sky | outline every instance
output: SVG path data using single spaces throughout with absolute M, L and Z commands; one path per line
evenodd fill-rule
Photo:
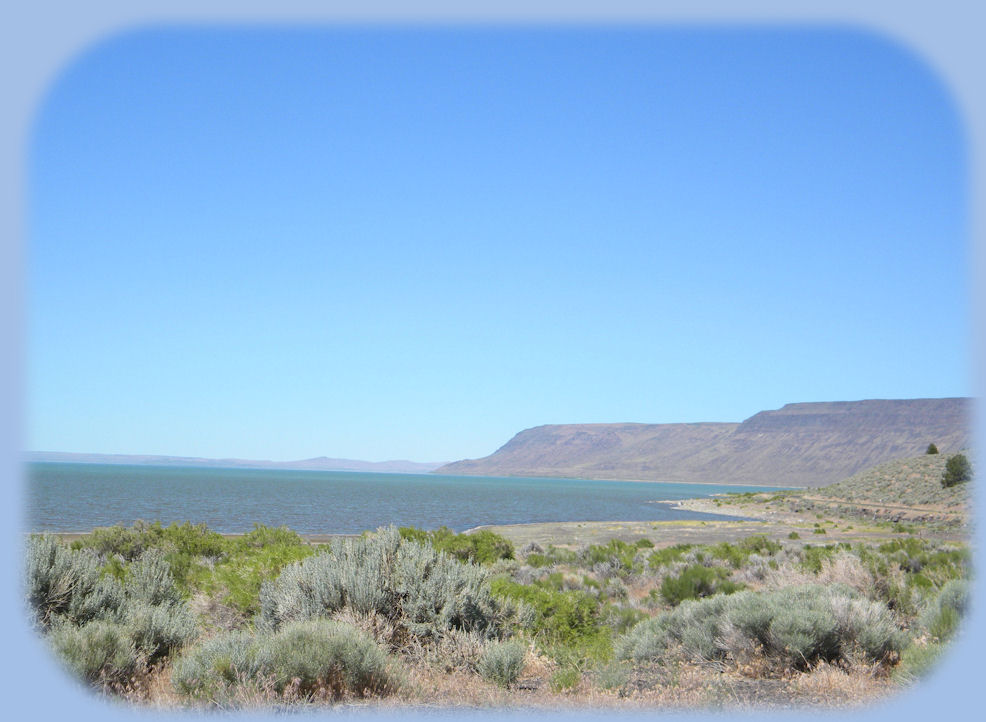
M 37 111 L 29 152 L 27 435 L 31 450 L 179 455 L 287 460 L 319 456 L 440 461 L 486 456 L 522 429 L 549 423 L 737 421 L 790 402 L 971 395 L 971 328 L 965 137 L 953 100 L 933 70 L 907 49 L 875 35 L 840 29 L 485 28 L 150 28 L 103 39 L 62 69 Z

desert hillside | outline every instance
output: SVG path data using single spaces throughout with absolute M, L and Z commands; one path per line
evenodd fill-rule
M 818 490 L 821 495 L 856 503 L 863 502 L 888 501 L 900 504 L 915 505 L 939 505 L 945 508 L 963 507 L 969 504 L 971 491 L 969 484 L 960 484 L 944 488 L 941 481 L 949 454 L 935 454 L 891 461 L 862 471 L 846 479 Z
M 971 398 L 939 399 L 874 400 L 788 404 L 777 410 L 762 411 L 740 423 L 656 424 L 580 424 L 540 426 L 522 431 L 494 453 L 482 459 L 457 461 L 439 468 L 434 473 L 517 476 L 537 476 L 775 485 L 796 487 L 819 486 L 834 483 L 876 464 L 921 454 L 932 441 L 945 454 L 970 446 Z

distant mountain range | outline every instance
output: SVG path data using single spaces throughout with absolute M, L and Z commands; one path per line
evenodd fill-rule
M 740 423 L 643 424 L 639 423 L 545 425 L 521 431 L 494 453 L 482 459 L 456 461 L 434 470 L 437 474 L 560 477 L 790 486 L 795 487 L 821 486 L 839 481 L 861 470 L 884 462 L 922 454 L 933 441 L 943 454 L 970 447 L 972 400 L 967 398 L 880 400 L 788 404 L 778 410 L 762 411 Z
M 261 460 L 227 459 L 212 459 L 193 457 L 55 452 L 27 452 L 27 461 L 43 462 L 88 463 L 163 466 L 179 466 L 294 470 L 353 471 L 391 473 L 427 473 L 441 466 L 445 462 L 416 462 L 404 460 L 394 460 L 377 462 L 321 457 L 295 461 L 280 462 Z

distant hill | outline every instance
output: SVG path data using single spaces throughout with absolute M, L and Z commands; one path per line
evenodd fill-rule
M 302 460 L 280 462 L 260 460 L 228 459 L 212 459 L 193 457 L 55 452 L 27 452 L 27 461 L 48 462 L 174 466 L 300 470 L 353 471 L 389 473 L 427 473 L 441 466 L 445 462 L 416 462 L 404 460 L 394 460 L 377 462 L 321 457 Z
M 941 505 L 945 507 L 963 506 L 969 502 L 971 493 L 971 483 L 965 483 L 946 488 L 940 483 L 950 454 L 924 455 L 887 462 L 864 470 L 846 479 L 818 490 L 820 495 L 857 503 L 874 502 L 886 502 L 913 505 Z
M 457 461 L 434 470 L 440 474 L 536 476 L 774 485 L 797 487 L 831 484 L 882 462 L 922 454 L 931 441 L 945 454 L 970 446 L 971 398 L 939 399 L 877 400 L 786 404 L 782 409 L 759 412 L 741 423 L 650 424 L 639 423 L 547 425 L 521 431 L 495 453 L 482 459 Z

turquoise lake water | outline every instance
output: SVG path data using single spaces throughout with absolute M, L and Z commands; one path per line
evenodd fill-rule
M 675 510 L 660 502 L 729 492 L 766 490 L 762 487 L 667 483 L 608 482 L 570 479 L 518 478 L 401 474 L 52 463 L 28 463 L 25 526 L 28 531 L 77 532 L 108 525 L 133 523 L 136 519 L 204 523 L 220 533 L 248 532 L 257 523 L 273 526 L 285 525 L 301 533 L 355 533 L 393 523 L 428 528 L 446 525 L 459 532 L 478 525 L 563 521 L 652 521 L 683 519 L 727 519 L 732 517 Z

